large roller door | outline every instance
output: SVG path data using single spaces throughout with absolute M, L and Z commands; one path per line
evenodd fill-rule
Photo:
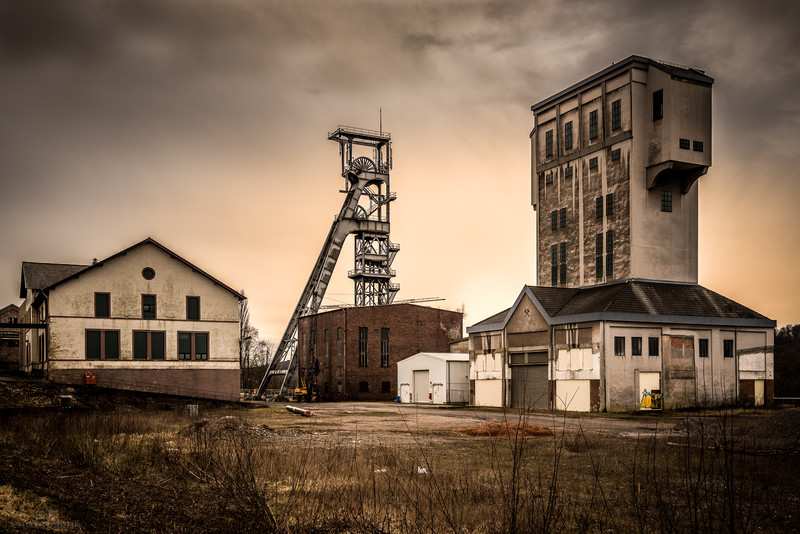
M 511 377 L 512 407 L 528 409 L 549 409 L 547 352 L 537 352 L 524 354 L 512 355 Z M 514 365 L 515 359 L 518 364 Z

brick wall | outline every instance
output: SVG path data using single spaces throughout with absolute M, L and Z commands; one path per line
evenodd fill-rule
M 99 370 L 88 367 L 83 369 L 51 369 L 48 373 L 48 378 L 54 382 L 79 385 L 84 384 L 84 374 L 89 373 L 96 373 L 98 387 L 103 387 L 203 398 L 232 401 L 239 401 L 239 391 L 240 371 L 236 369 L 164 369 L 158 370 L 136 369 L 103 369 Z
M 315 382 L 323 399 L 393 400 L 397 394 L 397 362 L 420 352 L 450 352 L 450 343 L 462 337 L 462 313 L 409 304 L 397 304 L 384 306 L 346 308 L 301 318 L 298 327 L 298 360 L 300 368 L 299 376 Z M 367 328 L 367 366 L 361 366 L 359 351 L 359 328 Z M 381 341 L 381 329 L 389 329 L 389 358 L 387 366 L 382 366 Z M 337 332 L 340 327 L 342 332 L 342 356 L 340 364 L 337 343 Z M 328 361 L 325 365 L 325 334 L 328 330 Z M 317 366 L 313 364 L 315 358 L 320 372 L 314 375 Z

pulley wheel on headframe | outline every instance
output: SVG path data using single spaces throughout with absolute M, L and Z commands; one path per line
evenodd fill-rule
M 362 156 L 353 160 L 351 164 L 351 171 L 357 174 L 361 172 L 375 172 L 376 168 L 375 164 L 371 159 L 367 157 Z

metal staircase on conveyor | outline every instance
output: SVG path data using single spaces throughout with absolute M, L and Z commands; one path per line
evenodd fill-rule
M 388 217 L 371 217 L 359 203 L 363 195 L 367 195 L 375 206 L 375 195 L 370 186 L 377 184 L 386 187 L 387 193 L 382 201 L 385 205 L 396 197 L 388 192 L 388 169 L 390 165 L 390 151 L 386 148 L 388 156 L 382 159 L 381 146 L 388 147 L 390 136 L 385 133 L 339 126 L 328 138 L 339 141 L 343 160 L 342 173 L 348 184 L 344 203 L 333 223 L 309 278 L 257 392 L 258 397 L 272 396 L 280 399 L 288 396 L 290 385 L 294 383 L 297 367 L 296 344 L 299 318 L 318 312 L 347 235 L 365 232 L 377 232 L 386 235 L 388 240 L 389 226 Z M 378 166 L 367 157 L 352 158 L 352 146 L 354 144 L 378 144 L 376 151 Z M 382 298 L 384 304 L 392 303 L 397 290 L 396 285 L 392 285 L 392 290 Z M 392 242 L 386 264 L 390 265 L 400 247 Z

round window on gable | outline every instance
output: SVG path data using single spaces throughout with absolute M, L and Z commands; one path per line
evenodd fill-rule
M 152 280 L 155 276 L 155 270 L 149 267 L 147 267 L 142 270 L 142 276 L 147 280 Z

